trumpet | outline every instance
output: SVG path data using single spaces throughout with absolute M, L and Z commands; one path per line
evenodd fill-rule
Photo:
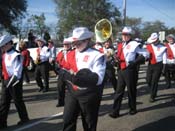
M 112 25 L 110 21 L 106 19 L 102 19 L 96 23 L 95 28 L 96 41 L 102 43 L 106 41 L 111 37 L 112 33 Z

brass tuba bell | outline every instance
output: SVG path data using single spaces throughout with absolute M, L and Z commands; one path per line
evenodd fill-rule
M 102 19 L 96 23 L 95 28 L 96 42 L 101 42 L 102 43 L 106 41 L 111 37 L 112 33 L 112 26 L 110 21 L 106 19 Z

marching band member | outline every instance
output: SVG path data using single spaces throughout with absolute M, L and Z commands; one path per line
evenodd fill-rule
M 66 82 L 67 82 L 68 90 L 66 93 L 64 110 L 63 121 L 63 131 L 75 131 L 76 129 L 76 122 L 79 114 L 81 113 L 84 131 L 96 131 L 97 122 L 98 118 L 98 112 L 102 94 L 103 87 L 102 84 L 104 78 L 106 66 L 106 61 L 104 55 L 98 51 L 94 49 L 89 47 L 89 43 L 91 42 L 91 38 L 93 37 L 93 32 L 89 31 L 86 27 L 78 27 L 73 30 L 73 36 L 71 37 L 74 45 L 75 49 L 71 51 L 67 54 L 67 67 L 65 68 L 69 68 L 69 72 L 68 75 L 64 74 Z
M 109 39 L 102 43 L 102 47 L 101 48 L 97 48 L 101 46 L 95 46 L 95 48 L 99 50 L 102 54 L 103 52 L 106 58 L 106 71 L 105 75 L 104 82 L 107 82 L 109 80 L 112 84 L 114 91 L 116 90 L 117 86 L 117 79 L 115 73 L 116 71 L 114 67 L 115 65 L 114 66 L 115 57 L 114 59 L 115 55 L 115 52 L 114 47 L 113 47 L 111 38 L 109 38 Z M 99 43 L 98 41 L 97 43 Z
M 116 91 L 117 85 L 117 80 L 115 72 L 116 73 L 115 67 L 114 69 L 115 64 L 114 66 L 115 56 L 115 51 L 113 45 L 112 40 L 110 37 L 108 40 L 103 43 L 103 50 L 106 57 L 106 72 L 105 76 L 106 80 L 110 79 L 109 80 L 112 84 L 114 91 Z
M 166 69 L 164 73 L 165 76 L 166 86 L 167 89 L 171 87 L 171 79 L 173 78 L 174 81 L 175 79 L 175 39 L 174 35 L 170 34 L 166 37 L 166 40 L 169 42 L 164 45 L 167 47 L 167 62 Z
M 98 50 L 102 53 L 104 53 L 103 48 L 103 46 L 101 42 L 96 42 L 94 46 L 94 48 Z
M 94 47 L 95 48 L 105 55 L 106 59 L 106 71 L 104 81 L 104 83 L 110 81 L 112 84 L 114 91 L 116 90 L 117 86 L 117 81 L 115 67 L 114 69 L 115 63 L 115 50 L 113 46 L 112 38 L 112 26 L 111 22 L 107 19 L 101 19 L 96 23 L 95 28 L 96 43 Z
M 25 123 L 29 121 L 28 114 L 23 99 L 22 78 L 23 62 L 23 58 L 20 53 L 15 50 L 12 45 L 13 43 L 12 41 L 13 37 L 9 35 L 5 35 L 1 37 L 0 38 L 0 46 L 2 53 L 3 51 L 2 58 L 2 68 L 3 80 L 1 97 L 0 104 L 0 129 L 6 128 L 7 126 L 7 119 L 10 106 L 11 99 L 13 99 L 20 119 L 20 121 L 16 124 L 20 125 Z
M 129 114 L 132 115 L 133 115 L 137 113 L 136 104 L 136 95 L 137 91 L 136 87 L 137 71 L 137 65 L 144 61 L 149 55 L 147 51 L 139 47 L 139 43 L 135 41 L 132 41 L 131 36 L 132 38 L 132 29 L 129 27 L 124 27 L 122 31 L 122 38 L 123 42 L 118 44 L 118 50 L 116 55 L 118 55 L 116 57 L 119 62 L 118 77 L 118 83 L 116 91 L 114 97 L 113 111 L 109 114 L 110 117 L 115 118 L 119 117 L 119 113 L 123 96 L 125 91 L 125 86 L 127 86 L 129 103 L 129 107 L 130 109 Z M 139 53 L 138 57 L 135 56 Z
M 146 48 L 150 54 L 150 58 L 148 60 L 149 62 L 147 70 L 147 74 L 146 78 L 148 85 L 150 88 L 150 97 L 149 101 L 152 102 L 154 102 L 157 95 L 158 83 L 163 69 L 163 73 L 165 71 L 163 67 L 163 63 L 165 66 L 167 58 L 166 51 L 166 47 L 162 44 L 159 41 L 159 37 L 158 33 L 152 33 L 150 37 L 149 37 L 147 41 L 150 44 L 147 44 Z
M 49 61 L 50 53 L 49 49 L 45 44 L 45 40 L 41 38 L 37 38 L 39 39 L 36 39 L 37 45 L 38 45 L 37 52 L 36 64 L 35 75 L 35 79 L 38 86 L 40 87 L 39 92 L 41 91 L 46 92 L 48 91 L 49 87 Z M 43 86 L 42 77 L 44 80 L 44 84 Z
M 67 57 L 67 53 L 71 51 L 72 49 L 72 44 L 70 39 L 69 38 L 65 38 L 63 42 L 63 49 L 60 51 L 58 53 L 56 57 L 56 61 L 59 67 L 60 68 L 64 69 L 66 68 L 65 64 L 66 66 Z M 61 78 L 63 77 L 58 77 L 57 83 L 58 93 L 58 102 L 56 106 L 57 107 L 64 106 L 65 91 L 66 87 L 66 82 Z

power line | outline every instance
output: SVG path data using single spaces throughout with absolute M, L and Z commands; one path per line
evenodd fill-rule
M 175 18 L 173 17 L 172 17 L 166 13 L 156 7 L 155 7 L 150 3 L 151 2 L 146 0 L 144 1 L 145 0 L 141 1 L 144 2 L 155 10 L 157 11 L 161 14 L 165 16 L 171 20 L 171 21 L 175 20 Z

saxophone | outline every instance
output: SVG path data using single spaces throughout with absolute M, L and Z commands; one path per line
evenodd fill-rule
M 41 60 L 39 55 L 38 55 L 35 61 L 36 66 L 37 65 L 41 63 Z

